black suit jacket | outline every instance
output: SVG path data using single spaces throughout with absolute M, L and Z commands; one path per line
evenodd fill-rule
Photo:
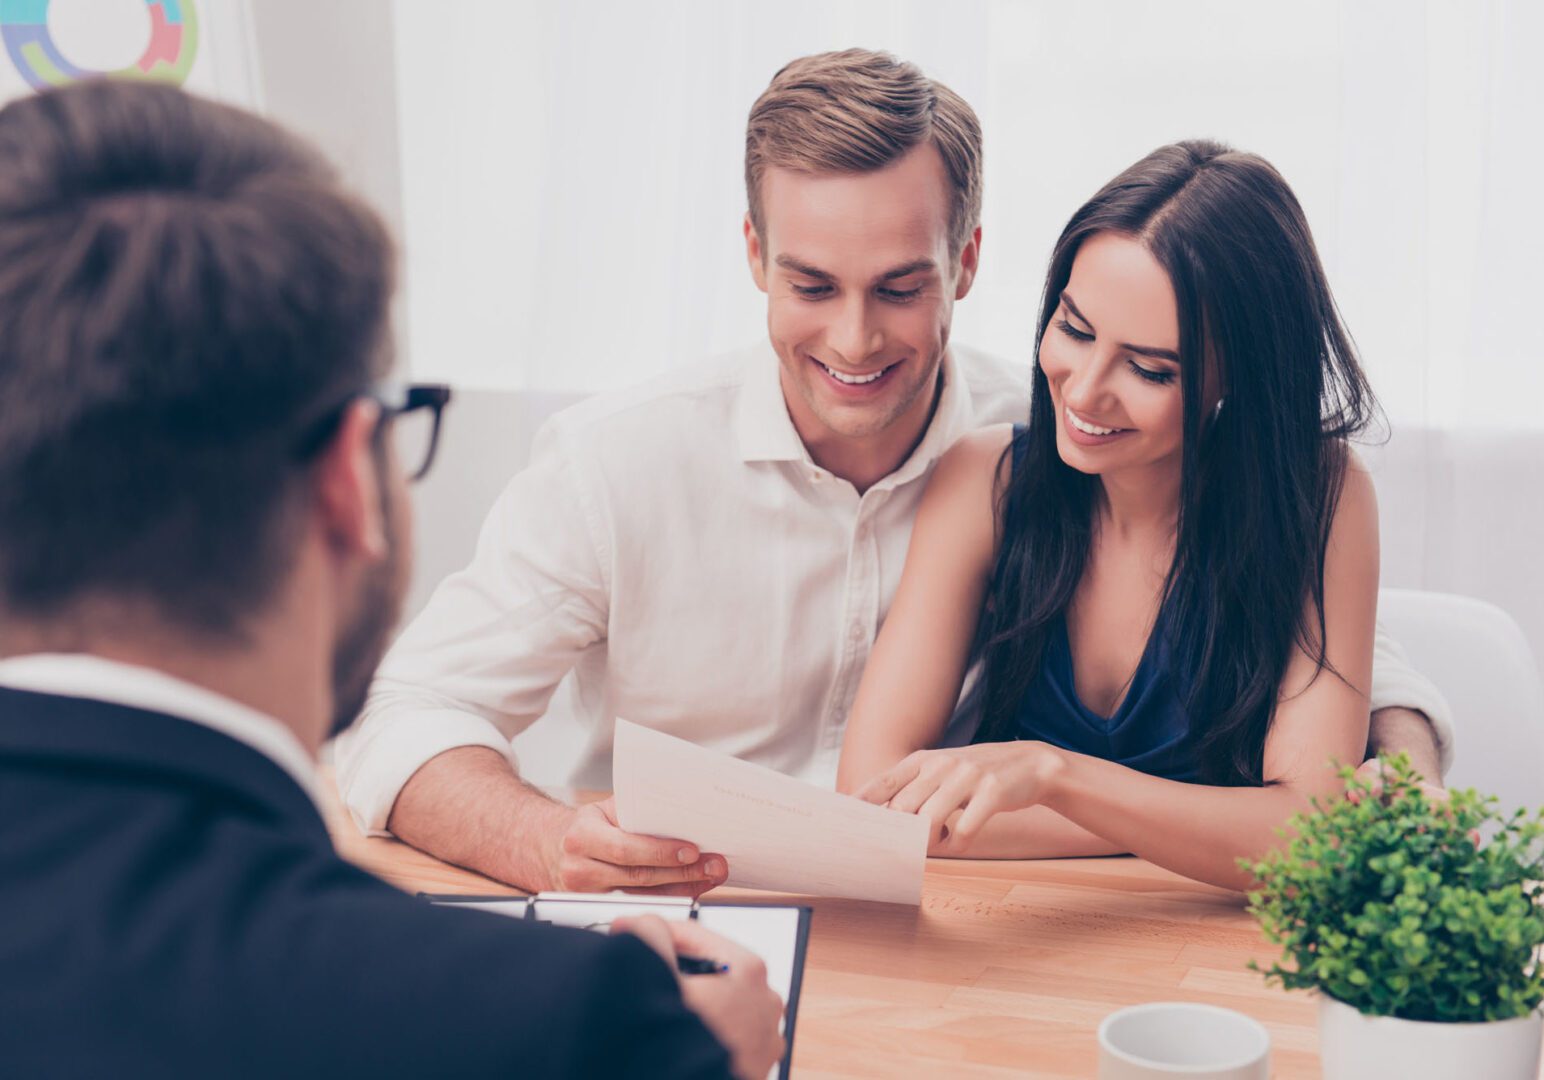
M 260 753 L 211 729 L 180 719 L 121 706 L 0 688 L 0 1077 L 284 1077 L 621 1076 L 720 1077 L 728 1074 L 728 1055 L 683 1003 L 668 965 L 637 940 L 529 924 L 488 913 L 431 908 L 339 859 L 314 805 L 288 774 Z

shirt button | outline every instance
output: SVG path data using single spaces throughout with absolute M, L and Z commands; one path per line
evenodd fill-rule
M 849 629 L 849 639 L 854 643 L 860 642 L 865 637 L 865 629 L 860 623 L 853 623 Z

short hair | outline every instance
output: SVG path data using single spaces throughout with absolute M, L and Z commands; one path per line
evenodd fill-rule
M 918 67 L 884 52 L 850 49 L 798 58 L 780 70 L 750 110 L 746 139 L 745 175 L 751 220 L 759 236 L 765 237 L 760 187 L 766 168 L 777 167 L 808 173 L 859 173 L 880 170 L 927 142 L 938 148 L 952 189 L 949 224 L 951 254 L 959 253 L 979 223 L 982 193 L 982 137 L 979 121 L 970 106 L 948 87 L 925 76 Z
M 0 113 L 0 500 L 0 619 L 68 617 L 75 604 L 132 601 L 178 625 L 234 639 L 273 596 L 288 567 L 302 523 L 305 431 L 379 378 L 390 364 L 386 326 L 394 275 L 393 245 L 378 215 L 345 190 L 320 153 L 268 121 L 160 83 L 97 80 L 16 100 Z

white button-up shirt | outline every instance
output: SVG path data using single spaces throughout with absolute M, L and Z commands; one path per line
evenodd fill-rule
M 979 426 L 1027 418 L 1030 371 L 955 345 L 944 358 L 941 396 L 921 443 L 901 467 L 863 493 L 812 462 L 787 413 L 772 348 L 765 346 L 626 391 L 590 399 L 552 418 L 537 436 L 530 466 L 513 479 L 489 513 L 470 566 L 446 579 L 387 655 L 360 721 L 336 743 L 337 774 L 345 801 L 361 829 L 382 832 L 400 788 L 430 757 L 471 744 L 498 749 L 517 765 L 509 740 L 547 712 L 558 683 L 574 674 L 560 709 L 584 736 L 572 760 L 539 771 L 581 788 L 610 789 L 614 721 L 618 716 L 825 786 L 833 785 L 843 731 L 862 671 L 898 584 L 924 483 L 939 457 L 958 437 Z M 1399 704 L 1446 713 L 1434 689 L 1403 665 L 1394 683 Z

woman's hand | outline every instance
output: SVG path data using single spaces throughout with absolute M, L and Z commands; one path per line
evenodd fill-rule
M 965 846 L 992 815 L 1042 803 L 1061 762 L 1058 751 L 1044 743 L 1023 741 L 1007 743 L 985 743 L 964 747 L 914 752 L 888 771 L 864 785 L 856 794 L 866 801 L 930 818 L 932 825 L 931 850 L 947 841 L 950 849 Z

